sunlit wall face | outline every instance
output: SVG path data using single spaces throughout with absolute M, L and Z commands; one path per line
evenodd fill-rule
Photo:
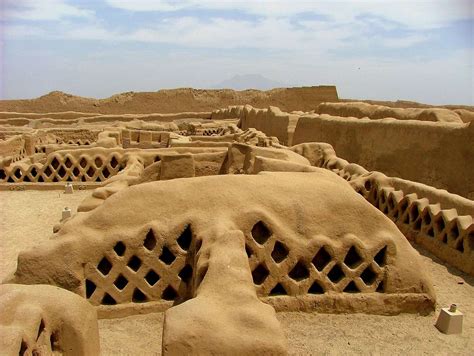
M 78 0 L 1 0 L 1 63 L 0 94 L 2 98 L 31 98 L 56 90 L 84 96 L 104 97 L 123 91 L 153 91 L 163 88 L 186 87 L 218 87 L 222 84 L 240 89 L 244 85 L 265 89 L 272 86 L 287 86 L 335 84 L 341 97 L 395 100 L 404 99 L 436 104 L 474 104 L 473 62 L 474 4 L 469 0 L 393 1 L 226 1 Z

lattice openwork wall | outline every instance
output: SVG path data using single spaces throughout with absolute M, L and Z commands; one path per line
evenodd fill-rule
M 474 224 L 471 216 L 458 216 L 456 209 L 440 209 L 439 204 L 430 204 L 426 198 L 419 198 L 416 193 L 409 194 L 405 195 L 402 191 L 396 190 L 392 187 L 381 187 L 374 181 L 368 180 L 365 184 L 363 193 L 367 198 L 367 200 L 389 217 L 405 232 L 409 232 L 416 236 L 417 241 L 438 248 L 442 248 L 449 249 L 450 253 L 453 254 L 459 258 L 469 260 L 473 263 L 474 245 Z
M 176 240 L 165 240 L 157 238 L 153 228 L 150 228 L 144 236 L 139 245 L 131 245 L 124 241 L 118 241 L 111 250 L 105 252 L 102 258 L 95 263 L 85 264 L 85 289 L 86 297 L 93 305 L 111 305 L 134 302 L 139 303 L 160 300 L 172 301 L 177 300 L 183 300 L 189 297 L 191 290 L 191 282 L 193 274 L 193 254 L 191 253 L 193 240 L 191 228 L 189 224 Z
M 293 296 L 309 294 L 322 294 L 330 291 L 337 292 L 357 293 L 384 292 L 384 280 L 387 273 L 386 269 L 389 246 L 383 245 L 369 249 L 361 243 L 354 244 L 344 251 L 340 251 L 331 243 L 321 242 L 307 249 L 291 249 L 284 241 L 273 234 L 269 227 L 260 221 L 253 227 L 251 232 L 246 235 L 246 249 L 253 278 L 259 297 L 282 295 L 288 295 Z
M 421 198 L 415 193 L 407 194 L 390 186 L 383 186 L 375 179 L 367 179 L 362 189 L 358 192 L 367 200 L 393 221 L 404 234 L 408 238 L 424 246 L 441 259 L 470 274 L 474 274 L 474 220 L 472 216 L 459 216 L 455 209 L 441 209 L 438 203 L 434 204 L 425 198 Z M 359 173 L 350 172 L 345 169 L 349 162 L 334 156 L 321 163 L 321 167 L 332 171 L 348 181 L 358 178 L 367 171 L 360 166 Z
M 68 153 L 64 154 L 56 152 L 48 156 L 48 160 L 44 165 L 38 164 L 32 164 L 26 169 L 22 166 L 16 166 L 14 165 L 0 169 L 0 182 L 14 183 L 25 182 L 33 182 L 37 183 L 50 182 L 73 182 L 77 181 L 84 182 L 101 182 L 116 174 L 125 167 L 124 157 L 123 154 L 115 153 L 105 156 L 99 154 L 74 156 Z
M 310 294 L 323 294 L 327 292 L 354 293 L 384 292 L 384 282 L 386 275 L 387 258 L 390 253 L 390 246 L 384 245 L 368 249 L 360 243 L 353 244 L 342 254 L 331 243 L 321 243 L 301 254 L 302 249 L 290 249 L 281 239 L 277 238 L 263 222 L 258 222 L 246 236 L 246 249 L 255 286 L 259 297 L 282 295 L 296 296 Z M 128 303 L 142 303 L 161 300 L 174 301 L 184 301 L 194 294 L 193 286 L 200 283 L 193 283 L 193 274 L 196 252 L 200 247 L 200 241 L 194 239 L 190 224 L 175 240 L 160 239 L 152 227 L 136 242 L 119 241 L 98 260 L 85 265 L 85 296 L 94 305 L 112 305 Z M 201 281 L 204 275 L 195 277 Z

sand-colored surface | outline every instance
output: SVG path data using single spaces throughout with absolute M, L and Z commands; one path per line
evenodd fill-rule
M 410 314 L 403 314 L 396 316 L 382 316 L 358 314 L 349 314 L 337 315 L 310 313 L 278 313 L 278 317 L 287 336 L 290 354 L 345 354 L 349 353 L 366 354 L 454 354 L 465 355 L 472 354 L 474 347 L 474 279 L 440 263 L 436 258 L 425 253 L 422 259 L 426 270 L 431 275 L 437 297 L 437 313 L 426 317 Z M 59 220 L 62 208 L 67 205 L 75 211 L 80 201 L 92 192 L 88 191 L 77 191 L 72 195 L 65 195 L 58 191 L 24 191 L 20 192 L 2 191 L 0 195 L 0 237 L 1 261 L 0 278 L 4 278 L 15 269 L 18 252 L 36 242 L 48 238 L 52 233 L 52 228 Z M 99 321 L 102 355 L 155 355 L 161 352 L 162 313 L 151 314 Z M 440 333 L 433 325 L 440 308 L 456 302 L 465 316 L 463 334 L 448 336 Z
M 0 111 L 40 113 L 71 111 L 76 111 L 86 113 L 117 114 L 126 113 L 130 114 L 141 113 L 174 113 L 188 111 L 210 111 L 230 105 L 243 105 L 248 104 L 259 107 L 277 106 L 286 111 L 300 110 L 307 111 L 313 110 L 319 103 L 339 100 L 335 86 L 318 86 L 316 87 L 305 87 L 273 89 L 268 91 L 252 90 L 237 91 L 229 89 L 217 89 L 213 90 L 185 88 L 165 90 L 160 90 L 156 92 L 130 92 L 117 94 L 105 99 L 86 98 L 55 91 L 35 99 L 19 100 L 0 100 Z

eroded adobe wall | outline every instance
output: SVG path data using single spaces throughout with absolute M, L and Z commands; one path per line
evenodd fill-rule
M 280 142 L 285 145 L 291 145 L 292 141 L 293 133 L 300 115 L 283 112 L 277 107 L 272 106 L 267 109 L 261 109 L 255 108 L 249 105 L 243 106 L 232 106 L 225 109 L 217 110 L 212 113 L 212 119 L 219 119 L 240 118 L 240 128 L 244 130 L 254 128 L 265 133 L 268 136 L 272 136 L 277 137 Z
M 315 112 L 321 114 L 328 114 L 333 116 L 362 118 L 366 117 L 373 119 L 394 118 L 400 120 L 414 120 L 440 122 L 452 122 L 463 123 L 462 119 L 457 112 L 443 108 L 395 108 L 379 105 L 373 105 L 362 102 L 345 102 L 343 103 L 322 103 L 316 108 Z
M 455 193 L 471 199 L 474 199 L 474 143 L 474 124 L 455 124 L 414 121 L 405 121 L 390 119 L 376 120 L 348 118 L 312 115 L 301 116 L 298 121 L 293 140 L 293 144 L 308 142 L 326 142 L 332 145 L 340 157 L 363 166 L 367 169 L 379 171 L 391 176 L 399 177 L 423 183 Z

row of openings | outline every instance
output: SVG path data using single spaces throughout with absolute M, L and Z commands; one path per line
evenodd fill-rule
M 31 182 L 30 176 L 38 182 L 44 182 L 44 177 L 39 173 L 34 166 L 30 171 L 29 175 L 22 172 L 20 168 L 18 168 L 12 173 L 18 180 L 22 179 L 23 182 Z M 62 166 L 57 173 L 52 179 L 53 182 L 57 182 L 61 179 L 67 178 L 68 181 L 72 181 L 72 177 L 76 178 L 80 176 L 82 181 L 87 181 L 86 177 L 83 174 L 81 177 L 81 173 L 77 167 L 75 167 L 71 176 Z M 111 173 L 106 166 L 102 171 L 102 176 L 106 179 L 111 176 Z M 90 167 L 86 174 L 89 178 L 93 178 L 97 171 Z M 49 166 L 45 169 L 44 173 L 47 178 L 50 178 L 53 173 Z M 0 170 L 0 180 L 4 180 L 6 178 L 6 174 L 4 170 Z M 9 175 L 7 182 L 13 183 L 16 181 Z M 100 175 L 96 177 L 96 182 L 100 182 L 102 179 Z
M 190 249 L 192 241 L 192 233 L 191 226 L 188 224 L 177 239 L 177 243 L 182 250 L 187 251 Z M 143 241 L 143 247 L 149 251 L 153 251 L 157 245 L 157 241 L 153 229 L 149 229 Z M 170 265 L 175 261 L 176 257 L 173 253 L 167 246 L 163 246 L 158 259 L 162 261 L 165 265 Z M 97 269 L 104 277 L 109 274 L 113 266 L 107 257 L 104 256 L 98 264 Z M 142 266 L 142 261 L 137 255 L 132 255 L 128 260 L 126 266 L 136 274 Z M 190 264 L 186 264 L 181 270 L 178 275 L 183 282 L 188 284 L 192 278 L 193 270 Z M 155 270 L 150 269 L 144 277 L 149 286 L 153 287 L 161 278 Z M 173 300 L 177 297 L 177 293 L 172 286 L 168 286 L 162 293 L 162 299 L 169 300 Z M 122 241 L 118 241 L 113 248 L 115 253 L 118 257 L 122 257 L 126 254 L 127 247 Z M 123 274 L 120 274 L 114 282 L 115 288 L 122 290 L 127 286 L 129 282 Z M 144 302 L 148 301 L 147 297 L 139 288 L 135 288 L 132 299 L 133 302 Z M 96 289 L 96 285 L 91 280 L 86 280 L 86 297 L 90 298 Z M 103 298 L 102 303 L 111 305 L 116 304 L 110 294 L 106 293 Z
M 381 210 L 385 214 L 389 214 L 389 207 L 393 212 L 393 219 L 397 220 L 404 215 L 403 223 L 412 227 L 416 231 L 420 231 L 426 228 L 426 235 L 431 238 L 434 238 L 438 233 L 440 236 L 440 241 L 447 245 L 449 241 L 454 241 L 454 248 L 462 254 L 465 250 L 463 241 L 460 237 L 459 239 L 460 233 L 457 223 L 452 224 L 449 231 L 444 231 L 446 227 L 446 223 L 444 219 L 441 215 L 433 219 L 433 217 L 428 210 L 420 211 L 418 204 L 412 204 L 409 208 L 409 204 L 408 200 L 404 199 L 400 202 L 397 210 L 394 210 L 397 204 L 394 197 L 386 197 L 382 192 L 379 196 L 376 189 L 374 192 L 374 205 Z
M 311 262 L 320 273 L 332 260 L 332 257 L 323 245 L 315 255 Z M 288 274 L 289 277 L 297 282 L 299 282 L 310 277 L 310 272 L 308 267 L 300 259 Z M 357 268 L 363 261 L 362 257 L 354 245 L 348 251 L 344 259 L 344 264 L 351 269 Z M 270 273 L 265 263 L 259 263 L 252 272 L 254 284 L 261 285 L 265 282 Z M 328 279 L 335 284 L 336 284 L 346 277 L 343 270 L 337 262 L 327 274 Z M 371 264 L 363 270 L 360 276 L 364 283 L 369 286 L 374 283 L 378 276 Z M 384 247 L 378 251 L 374 257 L 374 261 L 378 266 L 382 267 L 386 265 L 387 246 Z

